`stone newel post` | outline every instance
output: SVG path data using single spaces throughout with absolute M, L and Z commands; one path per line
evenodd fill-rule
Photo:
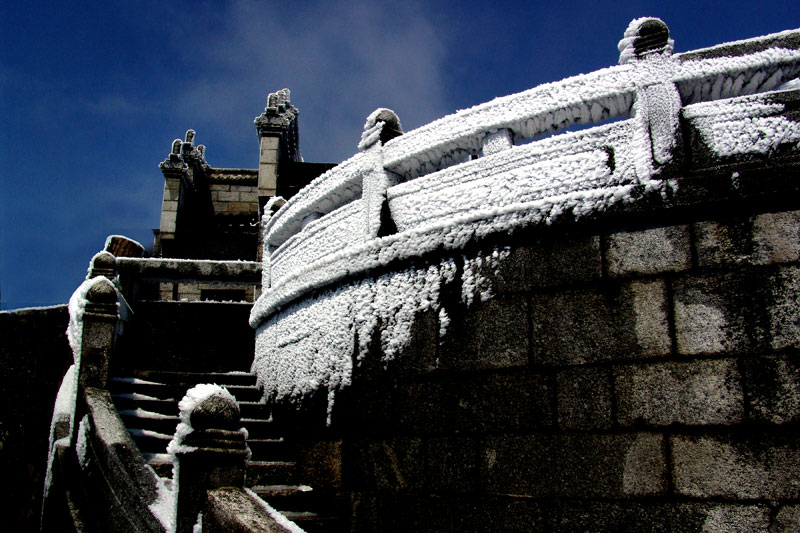
M 191 532 L 199 513 L 203 508 L 208 490 L 223 487 L 244 487 L 245 464 L 250 452 L 246 443 L 246 434 L 240 427 L 240 411 L 235 399 L 222 388 L 214 385 L 199 385 L 190 391 L 180 404 L 182 421 L 169 448 L 174 455 L 174 474 L 176 509 L 176 533 Z

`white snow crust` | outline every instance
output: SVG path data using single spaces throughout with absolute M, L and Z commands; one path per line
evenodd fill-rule
M 44 494 L 46 499 L 52 484 L 52 470 L 55 458 L 55 450 L 58 445 L 70 446 L 70 438 L 74 421 L 75 406 L 77 395 L 77 386 L 76 367 L 74 363 L 66 371 L 58 391 L 56 399 L 50 427 L 47 469 L 45 481 Z M 59 426 L 66 428 L 66 435 L 56 439 L 56 433 Z
M 400 356 L 411 338 L 413 324 L 418 314 L 428 310 L 446 316 L 440 297 L 443 286 L 456 280 L 457 267 L 454 259 L 443 259 L 439 263 L 424 267 L 415 267 L 337 286 L 313 298 L 296 303 L 276 314 L 258 328 L 255 358 L 252 369 L 258 376 L 259 384 L 275 398 L 297 400 L 316 389 L 327 388 L 329 422 L 337 391 L 351 384 L 353 365 L 363 361 L 377 331 L 384 364 Z M 461 275 L 461 302 L 467 305 L 491 298 L 491 279 L 500 263 L 509 253 L 509 249 L 496 249 L 487 254 L 462 257 L 463 269 Z M 447 320 L 440 322 L 440 334 L 446 334 Z
M 158 476 L 153 471 L 153 478 L 155 478 L 157 485 L 157 498 L 147 506 L 151 512 L 159 521 L 167 532 L 170 533 L 175 531 L 175 513 L 176 509 L 175 494 L 171 484 L 171 480 L 166 480 Z
M 794 143 L 796 149 L 800 148 L 797 144 L 800 140 L 800 123 L 779 115 L 785 108 L 785 104 L 768 101 L 761 94 L 737 99 L 697 104 L 684 108 L 684 116 L 694 124 L 708 147 L 720 157 L 755 153 L 768 154 L 782 145 Z
M 791 42 L 800 32 L 792 31 L 747 41 L 748 46 L 720 45 L 705 51 L 673 55 L 671 40 L 666 49 L 616 66 L 550 83 L 454 113 L 382 144 L 377 141 L 382 127 L 375 112 L 367 119 L 358 154 L 315 180 L 264 221 L 264 291 L 252 309 L 250 325 L 258 330 L 254 371 L 269 397 L 296 399 L 322 387 L 327 389 L 330 415 L 336 391 L 347 385 L 377 330 L 386 363 L 399 356 L 408 342 L 415 315 L 428 309 L 438 314 L 441 333 L 446 334 L 450 316 L 439 300 L 440 289 L 457 275 L 454 260 L 443 260 L 430 266 L 399 267 L 390 273 L 377 275 L 407 260 L 446 250 L 455 258 L 466 245 L 489 235 L 529 226 L 550 224 L 567 214 L 578 219 L 654 194 L 665 194 L 677 184 L 660 176 L 663 168 L 671 163 L 680 130 L 680 112 L 711 137 L 710 144 L 718 156 L 768 151 L 800 139 L 797 125 L 774 115 L 784 108 L 748 95 L 777 89 L 800 75 L 800 50 L 780 47 L 780 39 Z M 463 303 L 487 297 L 481 277 L 486 265 L 465 260 L 461 278 Z M 540 138 L 574 124 L 595 124 L 613 118 L 627 119 L 553 137 Z M 381 214 L 388 210 L 397 232 L 380 237 Z M 638 20 L 633 22 L 620 44 L 621 50 L 628 50 Z

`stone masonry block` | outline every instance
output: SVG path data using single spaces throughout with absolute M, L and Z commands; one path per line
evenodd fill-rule
M 775 518 L 774 525 L 774 533 L 787 533 L 800 531 L 800 505 L 787 505 L 780 508 Z
M 266 150 L 277 150 L 279 146 L 279 137 L 268 136 L 264 136 L 260 138 L 260 147 L 262 152 Z
M 229 211 L 229 206 L 228 202 L 213 202 L 212 204 L 214 212 L 217 213 L 225 213 Z
M 800 443 L 794 433 L 768 434 L 751 431 L 745 435 L 703 436 L 686 436 L 678 435 L 671 437 L 672 462 L 675 492 L 679 495 L 700 498 L 764 499 L 796 499 L 800 494 Z
M 173 184 L 171 180 L 165 182 L 163 197 L 164 202 L 171 201 L 178 202 L 180 194 L 180 184 L 176 179 Z
M 424 482 L 424 452 L 422 440 L 416 438 L 398 438 L 387 440 L 357 440 L 344 445 L 344 474 L 356 490 L 369 489 L 420 489 Z
M 463 533 L 477 533 L 491 531 L 501 531 L 505 533 L 549 533 L 557 530 L 557 520 L 560 513 L 560 506 L 556 503 L 548 501 L 540 501 L 510 496 L 473 496 L 469 498 L 459 495 L 458 501 L 454 502 L 454 521 L 451 530 Z
M 258 203 L 242 202 L 229 202 L 228 206 L 231 213 L 236 214 L 241 214 L 258 213 Z
M 514 249 L 506 260 L 501 263 L 496 279 L 497 289 L 504 292 L 520 292 L 539 288 L 587 282 L 601 278 L 600 236 L 593 236 L 568 238 L 554 242 L 550 240 L 533 245 Z
M 256 187 L 251 185 L 231 185 L 230 188 L 231 191 L 244 192 L 256 192 Z
M 783 267 L 772 277 L 771 292 L 771 304 L 769 308 L 769 336 L 772 348 L 777 350 L 800 347 L 800 267 Z
M 221 191 L 218 194 L 218 200 L 222 202 L 238 202 L 240 198 L 239 192 Z
M 745 387 L 750 407 L 750 417 L 756 421 L 777 424 L 800 421 L 800 360 L 791 356 L 775 356 L 770 357 L 747 358 L 742 361 Z
M 477 440 L 473 438 L 457 437 L 430 438 L 424 445 L 425 455 L 425 469 L 426 488 L 432 492 L 450 491 L 462 493 L 475 492 L 479 489 L 479 468 Z
M 449 390 L 452 404 L 447 407 L 456 432 L 516 432 L 552 426 L 552 406 L 551 397 L 553 390 L 548 377 L 538 374 L 517 371 L 512 374 L 487 374 L 445 382 Z
M 571 501 L 564 504 L 561 508 L 559 525 L 549 531 L 636 532 L 658 532 L 685 533 L 702 531 L 708 533 L 767 533 L 770 519 L 769 507 L 762 505 L 687 503 L 680 504 L 631 501 Z
M 531 308 L 532 324 L 532 349 L 534 361 L 549 365 L 573 365 L 606 360 L 644 358 L 669 354 L 671 347 L 667 314 L 667 304 L 665 285 L 661 280 L 621 283 L 607 283 L 596 289 L 557 292 L 552 294 L 533 295 Z
M 741 421 L 744 411 L 744 402 L 740 376 L 734 359 L 718 360 L 700 360 L 688 362 L 672 362 L 618 367 L 615 371 L 615 385 L 617 396 L 618 420 L 621 425 L 628 426 L 642 423 L 653 425 L 669 425 L 675 423 L 694 425 L 721 424 L 734 424 Z
M 176 227 L 177 211 L 162 211 L 161 215 L 160 226 L 160 230 L 162 233 L 171 232 L 175 231 Z
M 511 494 L 534 497 L 618 498 L 622 497 L 664 494 L 667 488 L 664 438 L 654 433 L 605 435 L 591 434 L 511 436 L 506 435 L 484 439 L 481 454 L 481 472 L 487 494 Z
M 605 368 L 592 368 L 580 367 L 568 370 L 559 373 L 557 378 L 558 398 L 558 421 L 559 427 L 569 429 L 605 429 L 612 426 L 612 396 L 610 371 Z
M 178 202 L 176 201 L 172 201 L 164 200 L 162 204 L 162 211 L 173 211 L 173 212 L 177 211 L 178 207 Z
M 800 257 L 800 211 L 765 213 L 753 217 L 722 221 L 703 221 L 695 224 L 696 246 L 699 267 L 707 267 L 733 266 L 741 264 L 759 265 L 795 261 Z
M 755 288 L 736 276 L 728 274 L 702 277 L 691 277 L 677 281 L 674 285 L 674 297 L 676 338 L 678 353 L 685 354 L 718 353 L 744 351 L 752 347 L 752 328 L 748 319 L 752 316 L 750 294 Z
M 440 367 L 450 369 L 483 369 L 526 365 L 528 361 L 528 337 L 527 300 L 524 295 L 507 295 L 503 297 L 485 302 L 478 302 L 468 307 L 462 306 L 450 312 L 450 323 L 445 334 L 441 339 L 440 354 Z
M 246 202 L 258 202 L 258 195 L 256 190 L 252 190 L 250 191 L 243 191 L 239 193 L 241 201 Z
M 277 164 L 271 163 L 266 163 L 262 162 L 259 166 L 259 170 L 258 189 L 260 194 L 266 190 L 272 190 L 274 191 L 277 185 Z
M 217 192 L 221 191 L 226 192 L 231 190 L 231 185 L 229 184 L 217 183 L 211 183 L 213 184 L 209 184 L 209 188 L 212 192 Z
M 608 236 L 606 255 L 608 275 L 615 276 L 659 274 L 657 273 L 682 271 L 691 267 L 690 239 L 688 225 L 660 227 L 638 231 L 613 233 Z

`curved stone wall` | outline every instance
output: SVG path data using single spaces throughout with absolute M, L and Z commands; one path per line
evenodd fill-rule
M 309 389 L 298 403 L 275 403 L 275 416 L 295 422 L 305 414 L 300 435 L 301 468 L 311 483 L 337 489 L 358 530 L 464 531 L 643 530 L 696 531 L 791 529 L 798 526 L 800 459 L 798 424 L 800 420 L 800 202 L 774 200 L 775 210 L 760 202 L 720 204 L 612 218 L 497 239 L 453 257 L 440 257 L 409 267 L 414 273 L 453 263 L 452 275 L 441 277 L 434 306 L 415 314 L 406 344 L 388 359 L 384 319 L 377 319 L 371 338 L 352 338 L 352 376 L 332 404 Z M 464 286 L 479 278 L 481 286 L 471 301 L 464 300 Z M 297 304 L 297 310 L 324 304 L 326 292 Z

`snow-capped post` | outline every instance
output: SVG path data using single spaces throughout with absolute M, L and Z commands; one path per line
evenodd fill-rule
M 679 116 L 682 105 L 679 89 L 672 80 L 674 63 L 672 56 L 674 41 L 670 38 L 668 26 L 658 18 L 641 18 L 632 20 L 618 45 L 620 53 L 619 64 L 636 64 L 634 79 L 636 94 L 633 113 L 637 118 L 635 141 L 638 156 L 635 162 L 636 172 L 640 179 L 646 180 L 655 174 L 661 174 L 665 178 L 668 165 L 677 162 L 682 140 L 679 129 Z
M 167 450 L 173 456 L 175 501 L 176 508 L 175 521 L 177 533 L 191 532 L 205 503 L 207 490 L 223 487 L 243 487 L 246 461 L 250 454 L 246 441 L 246 432 L 240 425 L 240 410 L 234 397 L 225 389 L 217 385 L 201 384 L 189 390 L 179 404 L 181 422 Z
M 82 328 L 80 348 L 79 383 L 81 390 L 90 387 L 106 389 L 108 384 L 110 358 L 114 343 L 115 333 L 118 318 L 117 295 L 116 290 L 110 281 L 103 275 L 92 279 L 93 283 L 86 294 L 86 302 L 82 318 Z
M 362 196 L 364 200 L 366 232 L 367 239 L 390 234 L 396 231 L 388 209 L 387 198 L 387 189 L 398 182 L 396 175 L 384 169 L 382 146 L 391 139 L 403 134 L 402 128 L 399 118 L 391 109 L 379 108 L 368 116 L 362 134 L 361 140 L 358 145 L 358 149 L 369 154 L 372 160 L 371 170 L 363 175 L 362 190 Z
M 107 251 L 102 251 L 94 255 L 90 264 L 88 278 L 94 278 L 99 276 L 103 276 L 112 281 L 116 278 L 116 259 L 113 254 Z

